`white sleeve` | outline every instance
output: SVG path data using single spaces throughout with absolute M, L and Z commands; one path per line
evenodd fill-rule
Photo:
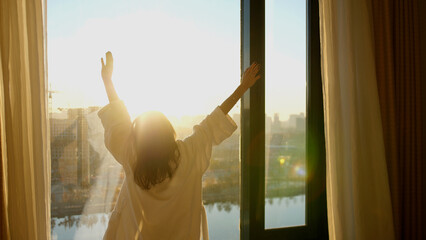
M 129 139 L 132 129 L 132 123 L 130 117 L 124 104 L 121 100 L 116 100 L 107 105 L 101 109 L 98 113 L 99 118 L 100 118 L 105 130 L 104 135 L 105 146 L 119 163 L 127 170 L 127 168 L 130 164 L 131 159 L 129 154 L 127 154 L 131 145 Z
M 209 165 L 212 151 L 212 146 L 220 144 L 224 140 L 231 136 L 233 132 L 237 129 L 237 126 L 230 116 L 224 114 L 220 107 L 216 107 L 214 111 L 209 115 L 198 125 L 194 126 L 192 135 L 183 140 L 192 154 L 191 159 L 192 163 L 203 173 L 206 171 Z

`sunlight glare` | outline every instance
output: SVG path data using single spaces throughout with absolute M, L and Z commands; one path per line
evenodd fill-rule
M 140 11 L 111 19 L 93 19 L 88 22 L 74 34 L 67 38 L 54 39 L 50 44 L 49 55 L 54 60 L 50 65 L 50 78 L 56 85 L 51 87 L 62 93 L 55 96 L 54 109 L 59 106 L 76 107 L 107 104 L 107 99 L 100 75 L 100 59 L 108 50 L 112 52 L 114 57 L 114 67 L 113 80 L 119 96 L 126 104 L 132 116 L 151 110 L 161 111 L 167 115 L 179 117 L 186 115 L 207 114 L 223 101 L 239 84 L 239 51 L 233 54 L 228 53 L 233 49 L 239 49 L 239 42 L 229 42 L 223 37 L 199 26 L 194 23 L 155 11 Z M 222 58 L 231 55 L 235 57 Z M 75 47 L 64 47 L 67 45 Z

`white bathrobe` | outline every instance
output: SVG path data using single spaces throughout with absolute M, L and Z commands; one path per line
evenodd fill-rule
M 183 140 L 178 140 L 177 143 L 180 154 L 179 166 L 171 179 L 168 179 L 148 190 L 143 190 L 134 182 L 133 172 L 131 168 L 132 164 L 136 159 L 134 151 L 127 141 L 132 127 L 129 115 L 122 101 L 114 101 L 100 110 L 98 114 L 105 129 L 105 145 L 119 163 L 123 166 L 126 176 L 115 207 L 111 215 L 104 239 L 144 239 L 148 240 L 155 239 L 198 239 L 202 236 L 204 240 L 208 240 L 208 234 L 206 214 L 202 201 L 202 176 L 208 167 L 210 162 L 212 146 L 220 143 L 231 135 L 237 127 L 234 121 L 218 107 L 199 124 L 194 127 L 193 134 Z

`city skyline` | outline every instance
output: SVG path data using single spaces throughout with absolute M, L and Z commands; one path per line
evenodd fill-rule
M 281 127 L 285 129 L 286 128 L 296 128 L 295 118 L 304 118 L 306 117 L 304 112 L 300 112 L 298 113 L 293 113 L 289 115 L 285 118 L 282 118 L 279 113 L 274 113 L 271 115 L 265 114 L 266 125 L 266 129 L 270 129 L 273 122 L 278 121 L 282 123 Z M 191 127 L 201 122 L 205 118 L 207 114 L 197 114 L 195 115 L 183 115 L 180 117 L 171 116 L 167 116 L 172 125 L 178 127 Z M 50 119 L 68 119 L 69 110 L 74 110 L 83 109 L 90 112 L 96 112 L 102 108 L 102 106 L 88 106 L 90 107 L 82 108 L 79 107 L 75 108 L 59 108 L 58 111 L 54 112 L 49 111 Z M 229 114 L 239 128 L 240 122 L 240 113 L 234 112 Z M 130 119 L 135 119 L 138 115 L 133 115 Z

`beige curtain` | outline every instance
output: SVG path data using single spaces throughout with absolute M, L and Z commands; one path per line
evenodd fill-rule
M 375 69 L 374 48 L 370 0 L 319 0 L 320 14 L 320 26 L 324 103 L 326 149 L 327 159 L 327 198 L 329 233 L 331 239 L 342 239 L 346 240 L 355 239 L 365 240 L 372 239 L 394 239 L 393 222 L 382 129 Z
M 1 174 L 2 184 L 2 198 L 5 220 L 1 229 L 6 229 L 6 239 L 50 239 L 50 167 L 46 86 L 45 39 L 45 2 L 41 0 L 28 1 L 22 0 L 0 0 L 0 51 L 1 111 L 0 116 L 1 130 L 2 170 Z

